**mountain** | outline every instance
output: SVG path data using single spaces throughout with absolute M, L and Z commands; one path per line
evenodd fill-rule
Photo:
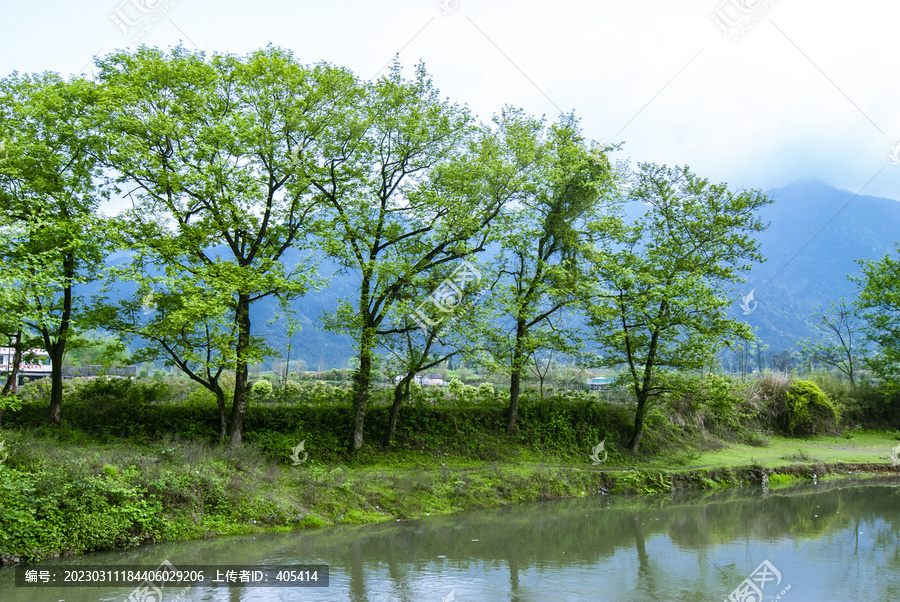
M 856 287 L 846 276 L 860 273 L 855 259 L 884 257 L 900 239 L 900 202 L 891 199 L 857 195 L 816 180 L 798 180 L 786 186 L 765 191 L 775 201 L 760 212 L 760 217 L 771 226 L 757 236 L 766 261 L 745 275 L 747 282 L 738 289 L 729 315 L 749 324 L 772 353 L 795 350 L 797 341 L 814 334 L 812 314 L 819 305 L 827 307 L 830 302 L 853 297 Z M 296 370 L 296 360 L 302 359 L 309 370 L 346 367 L 347 360 L 355 354 L 352 338 L 322 330 L 320 317 L 327 312 L 334 312 L 340 298 L 354 299 L 358 292 L 359 275 L 339 271 L 335 265 L 324 259 L 317 270 L 327 285 L 296 300 L 292 304 L 302 329 L 289 339 L 277 300 L 267 297 L 251 307 L 253 334 L 266 337 L 271 347 L 286 357 L 290 345 L 291 370 Z M 297 265 L 302 259 L 301 253 L 289 251 L 283 259 L 288 268 Z M 645 211 L 639 206 L 626 207 L 626 218 L 635 219 Z M 120 253 L 110 257 L 109 263 L 128 261 L 130 253 Z M 750 313 L 742 311 L 741 302 L 751 291 L 754 297 L 744 304 Z M 80 292 L 89 296 L 95 286 L 87 287 Z M 129 293 L 126 285 L 115 296 Z
M 900 238 L 900 202 L 890 199 L 860 195 L 836 188 L 818 180 L 798 180 L 786 186 L 765 191 L 775 201 L 760 212 L 762 220 L 771 222 L 769 228 L 757 236 L 766 261 L 749 273 L 739 292 L 744 297 L 753 290 L 754 300 L 745 305 L 753 312 L 744 314 L 737 299 L 731 315 L 746 322 L 757 329 L 757 334 L 770 351 L 793 350 L 798 339 L 814 335 L 811 315 L 820 305 L 825 307 L 843 297 L 849 300 L 855 296 L 856 287 L 847 277 L 861 273 L 856 259 L 878 259 L 891 252 Z

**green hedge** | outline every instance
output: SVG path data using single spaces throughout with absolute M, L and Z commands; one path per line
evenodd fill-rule
M 441 405 L 414 403 L 401 408 L 392 448 L 457 454 L 475 459 L 497 460 L 499 444 L 572 455 L 584 455 L 601 440 L 607 440 L 607 449 L 624 448 L 633 419 L 624 407 L 599 403 L 594 399 L 531 401 L 526 394 L 520 404 L 517 437 L 506 438 L 507 408 L 503 402 Z M 140 444 L 169 437 L 214 443 L 218 438 L 219 409 L 208 401 L 174 401 L 164 383 L 135 382 L 123 379 L 97 379 L 67 387 L 62 409 L 62 426 L 56 427 L 46 425 L 47 402 L 38 400 L 27 403 L 19 410 L 5 414 L 4 426 L 35 429 L 39 432 L 55 432 L 62 438 L 84 436 L 102 443 L 125 440 Z M 290 463 L 290 450 L 304 439 L 307 450 L 315 449 L 317 458 L 323 461 L 346 461 L 353 412 L 349 405 L 255 405 L 251 403 L 245 416 L 244 439 L 260 446 L 267 455 L 281 462 Z M 382 451 L 389 423 L 390 406 L 374 405 L 367 410 L 364 433 L 367 447 Z

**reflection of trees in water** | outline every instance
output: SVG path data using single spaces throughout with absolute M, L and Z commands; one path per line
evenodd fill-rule
M 846 550 L 846 567 L 829 575 L 840 588 L 840 580 L 852 582 L 869 567 L 898 567 L 900 563 L 900 521 L 891 521 L 897 510 L 899 489 L 831 483 L 809 488 L 776 491 L 762 498 L 756 490 L 728 490 L 709 495 L 649 499 L 620 496 L 607 496 L 542 503 L 405 522 L 253 536 L 252 540 L 224 538 L 210 541 L 168 544 L 116 554 L 116 563 L 152 564 L 166 557 L 174 564 L 266 564 L 271 565 L 330 564 L 332 575 L 343 575 L 348 581 L 350 599 L 363 601 L 378 591 L 396 600 L 416 600 L 424 582 L 437 582 L 451 571 L 460 589 L 478 585 L 487 573 L 508 572 L 510 599 L 531 599 L 526 576 L 557 575 L 564 569 L 591 570 L 606 564 L 611 572 L 624 565 L 637 568 L 623 572 L 615 587 L 637 586 L 639 592 L 665 592 L 674 582 L 680 584 L 680 591 L 707 591 L 703 584 L 722 582 L 731 587 L 739 568 L 716 566 L 716 546 L 737 541 L 795 541 L 804 558 L 822 554 L 822 562 L 835 562 L 833 557 L 826 559 L 824 548 Z M 660 556 L 659 549 L 671 550 L 672 545 L 690 552 L 688 560 Z M 802 546 L 808 541 L 826 541 L 828 546 Z M 884 592 L 895 592 L 894 585 L 886 583 Z M 686 563 L 683 572 L 672 568 Z M 900 599 L 899 590 L 888 598 Z M 102 562 L 96 555 L 90 561 Z

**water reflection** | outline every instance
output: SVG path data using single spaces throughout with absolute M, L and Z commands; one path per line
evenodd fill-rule
M 743 488 L 707 495 L 692 493 L 651 499 L 611 496 L 535 504 L 399 523 L 339 527 L 321 531 L 241 537 L 157 545 L 125 552 L 54 561 L 63 564 L 158 564 L 164 560 L 183 565 L 261 564 L 275 566 L 327 563 L 331 568 L 331 584 L 328 590 L 194 587 L 183 599 L 243 602 L 251 600 L 444 600 L 453 592 L 453 600 L 723 600 L 766 559 L 779 573 L 780 581 L 765 582 L 764 600 L 790 585 L 784 600 L 900 599 L 898 492 L 897 477 L 854 484 L 820 484 L 773 491 L 764 496 L 759 488 Z M 103 589 L 15 589 L 11 571 L 0 571 L 0 600 L 64 600 L 68 602 L 127 599 L 133 588 Z

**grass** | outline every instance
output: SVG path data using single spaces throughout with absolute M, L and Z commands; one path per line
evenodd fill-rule
M 9 456 L 0 469 L 0 552 L 9 551 L 28 561 L 61 554 L 128 547 L 145 543 L 222 535 L 401 520 L 526 502 L 611 493 L 663 493 L 686 488 L 713 490 L 741 483 L 756 482 L 769 472 L 773 488 L 834 471 L 819 466 L 826 463 L 888 466 L 900 433 L 851 431 L 842 436 L 788 437 L 758 434 L 738 439 L 756 444 L 724 443 L 696 424 L 681 429 L 658 408 L 649 412 L 640 454 L 627 452 L 628 408 L 615 404 L 598 405 L 590 399 L 541 404 L 524 402 L 520 408 L 520 432 L 508 437 L 495 425 L 503 421 L 503 407 L 430 408 L 413 405 L 403 411 L 394 444 L 381 446 L 374 434 L 354 456 L 341 451 L 346 435 L 347 408 L 251 408 L 244 445 L 236 450 L 200 440 L 215 434 L 215 412 L 200 406 L 147 403 L 145 398 L 157 390 L 125 382 L 82 384 L 67 399 L 65 424 L 45 426 L 45 409 L 36 403 L 14 414 L 2 434 Z M 291 466 L 289 451 L 303 439 L 309 457 L 301 466 Z M 374 432 L 387 421 L 385 408 L 373 408 L 366 417 Z M 608 460 L 594 467 L 588 454 L 603 439 Z M 853 472 L 878 472 L 864 467 Z
M 852 439 L 832 436 L 818 436 L 801 439 L 776 436 L 770 436 L 768 446 L 760 447 L 741 444 L 731 444 L 721 450 L 702 453 L 699 457 L 687 463 L 683 468 L 716 467 L 732 467 L 756 464 L 771 468 L 793 464 L 798 462 L 841 463 L 888 463 L 892 448 L 898 444 L 894 433 L 874 432 L 855 433 Z

